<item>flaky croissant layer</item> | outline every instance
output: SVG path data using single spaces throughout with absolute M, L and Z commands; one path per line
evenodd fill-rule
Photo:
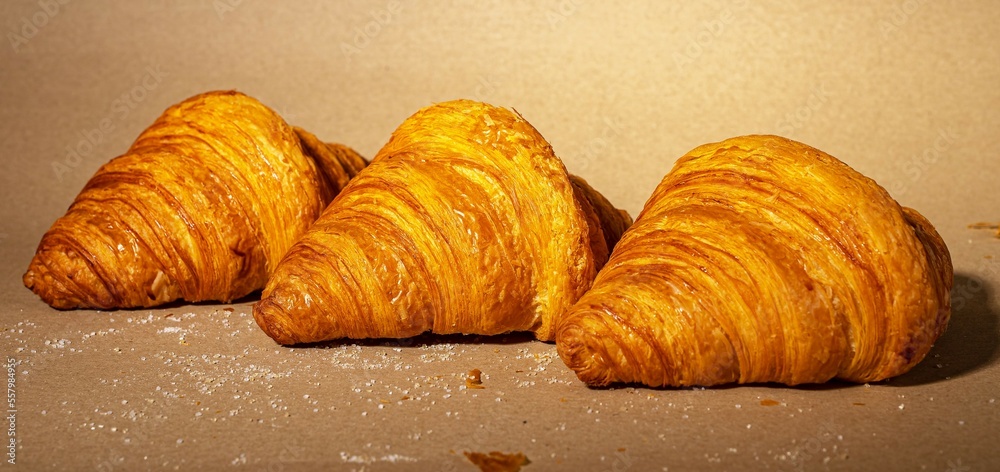
M 718 385 L 727 383 L 778 382 L 792 385 L 839 379 L 858 382 L 875 381 L 902 374 L 922 360 L 949 321 L 952 266 L 947 247 L 929 222 L 914 210 L 900 207 L 880 186 L 829 155 L 809 146 L 776 136 L 745 136 L 698 147 L 680 159 L 658 186 L 633 226 L 625 233 L 593 287 L 561 321 L 556 339 L 560 355 L 585 383 L 596 385 L 629 381 L 654 386 Z
M 322 143 L 308 132 L 288 125 L 274 112 L 256 100 L 237 92 L 212 92 L 196 96 L 169 108 L 140 136 L 125 154 L 110 161 L 98 170 L 65 213 L 44 236 L 22 281 L 48 304 L 57 308 L 121 308 L 154 306 L 178 299 L 190 301 L 214 300 L 229 301 L 261 288 L 277 262 L 350 178 L 366 165 L 361 157 L 346 147 Z
M 631 220 L 581 179 L 571 177 L 542 136 L 519 115 L 509 110 L 467 100 L 458 100 L 424 108 L 403 122 L 365 170 L 352 180 L 278 266 L 253 312 L 260 327 L 280 344 L 294 344 L 341 338 L 402 338 L 430 331 L 437 333 L 497 334 L 512 331 L 533 331 L 539 339 L 553 339 L 554 321 L 589 288 L 594 276 Z

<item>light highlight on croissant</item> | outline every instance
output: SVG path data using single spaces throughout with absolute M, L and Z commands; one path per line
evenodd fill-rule
M 730 383 L 777 382 L 791 385 L 839 379 L 856 382 L 876 381 L 905 373 L 923 359 L 948 322 L 953 271 L 947 247 L 928 221 L 912 209 L 900 207 L 880 186 L 831 156 L 803 144 L 775 136 L 745 136 L 699 147 L 682 157 L 657 188 L 633 226 L 624 235 L 592 288 L 560 322 L 557 337 L 558 350 L 565 363 L 591 386 L 620 382 L 662 386 L 716 385 Z
M 212 92 L 190 98 L 166 110 L 135 142 L 125 154 L 110 161 L 98 170 L 65 213 L 44 236 L 22 281 L 48 304 L 59 309 L 151 307 L 178 299 L 190 301 L 215 300 L 230 301 L 262 288 L 277 262 L 353 175 L 365 167 L 365 160 L 347 147 L 323 143 L 304 130 L 290 127 L 278 115 L 251 97 L 235 92 Z
M 424 108 L 405 121 L 364 171 L 352 180 L 278 266 L 253 312 L 259 326 L 280 344 L 295 344 L 341 338 L 405 338 L 429 331 L 436 333 L 496 334 L 513 331 L 533 331 L 540 340 L 554 338 L 554 321 L 587 290 L 614 243 L 632 220 L 579 178 L 571 178 L 544 138 L 516 112 L 461 99 Z

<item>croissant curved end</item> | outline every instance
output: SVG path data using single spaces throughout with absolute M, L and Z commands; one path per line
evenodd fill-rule
M 33 259 L 29 268 L 22 278 L 23 284 L 37 295 L 46 303 L 55 309 L 67 310 L 80 306 L 80 301 L 71 294 L 79 291 L 79 287 L 68 287 L 61 281 L 55 279 L 40 255 L 36 255 Z
M 49 244 L 47 234 L 39 250 L 33 258 L 22 280 L 25 286 L 30 289 L 45 302 L 54 308 L 66 310 L 87 306 L 102 309 L 110 309 L 116 305 L 114 297 L 83 257 L 72 250 Z M 52 270 L 51 267 L 58 267 L 60 270 Z
M 603 364 L 595 351 L 595 346 L 588 346 L 587 341 L 591 338 L 585 334 L 586 330 L 574 322 L 568 322 L 561 325 L 556 334 L 557 351 L 560 357 L 567 366 L 574 371 L 579 379 L 590 386 L 606 386 L 614 381 L 607 375 L 608 369 Z
M 903 216 L 913 229 L 916 237 L 923 246 L 926 254 L 927 265 L 934 269 L 929 273 L 936 279 L 931 283 L 935 289 L 939 303 L 936 317 L 932 317 L 927 320 L 928 325 L 924 331 L 925 339 L 916 338 L 912 350 L 908 348 L 901 357 L 903 361 L 897 372 L 893 372 L 885 377 L 890 377 L 902 374 L 908 371 L 924 359 L 929 352 L 934 343 L 946 330 L 951 318 L 951 292 L 954 281 L 954 271 L 950 252 L 943 239 L 930 222 L 921 214 L 915 210 L 907 207 L 902 207 Z
M 293 345 L 301 342 L 286 327 L 288 320 L 288 314 L 280 304 L 273 298 L 266 298 L 253 305 L 252 313 L 255 320 L 259 327 L 275 341 L 280 344 L 285 345 Z

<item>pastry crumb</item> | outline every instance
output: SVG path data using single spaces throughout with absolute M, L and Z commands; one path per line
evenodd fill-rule
M 968 229 L 998 229 L 999 225 L 995 223 L 982 222 L 973 223 L 968 225 Z
M 978 229 L 976 230 L 986 229 L 997 230 L 996 235 L 1000 239 L 1000 224 L 994 223 L 982 222 L 973 223 L 968 225 L 968 229 Z
M 482 389 L 486 388 L 482 385 L 482 381 L 481 377 L 482 373 L 480 369 L 473 369 L 468 372 L 466 379 L 466 387 L 469 389 Z
M 479 468 L 483 472 L 516 472 L 520 471 L 522 466 L 530 464 L 530 460 L 521 452 L 508 454 L 496 451 L 492 451 L 488 453 L 470 452 L 462 452 L 468 460 Z

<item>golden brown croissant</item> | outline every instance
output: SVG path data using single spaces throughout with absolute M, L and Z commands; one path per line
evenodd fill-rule
M 142 133 L 126 153 L 102 166 L 84 187 L 65 215 L 57 220 L 43 238 L 22 281 L 50 305 L 60 309 L 149 307 L 180 299 L 191 301 L 213 300 L 230 301 L 262 288 L 277 262 L 353 175 L 366 165 L 365 160 L 347 147 L 323 143 L 304 130 L 290 127 L 277 114 L 254 99 L 237 92 L 215 92 L 198 95 L 171 107 Z
M 554 320 L 585 292 L 613 246 L 631 220 L 581 179 L 571 177 L 542 136 L 516 112 L 480 103 L 461 99 L 422 109 L 404 122 L 365 170 L 350 182 L 302 239 L 294 245 L 276 269 L 253 312 L 259 326 L 280 344 L 294 344 L 341 338 L 402 338 L 430 331 L 437 333 L 495 334 L 513 331 L 533 331 L 539 339 L 548 340 L 554 337 Z
M 790 385 L 840 379 L 857 382 L 875 381 L 902 374 L 921 361 L 949 322 L 952 267 L 947 247 L 928 221 L 912 209 L 900 207 L 880 186 L 831 156 L 803 144 L 775 136 L 745 136 L 699 147 L 682 157 L 657 188 L 632 227 L 624 235 L 593 287 L 560 321 L 556 341 L 562 360 L 590 385 L 631 382 L 655 386 L 715 385 L 728 383 L 778 382 Z

